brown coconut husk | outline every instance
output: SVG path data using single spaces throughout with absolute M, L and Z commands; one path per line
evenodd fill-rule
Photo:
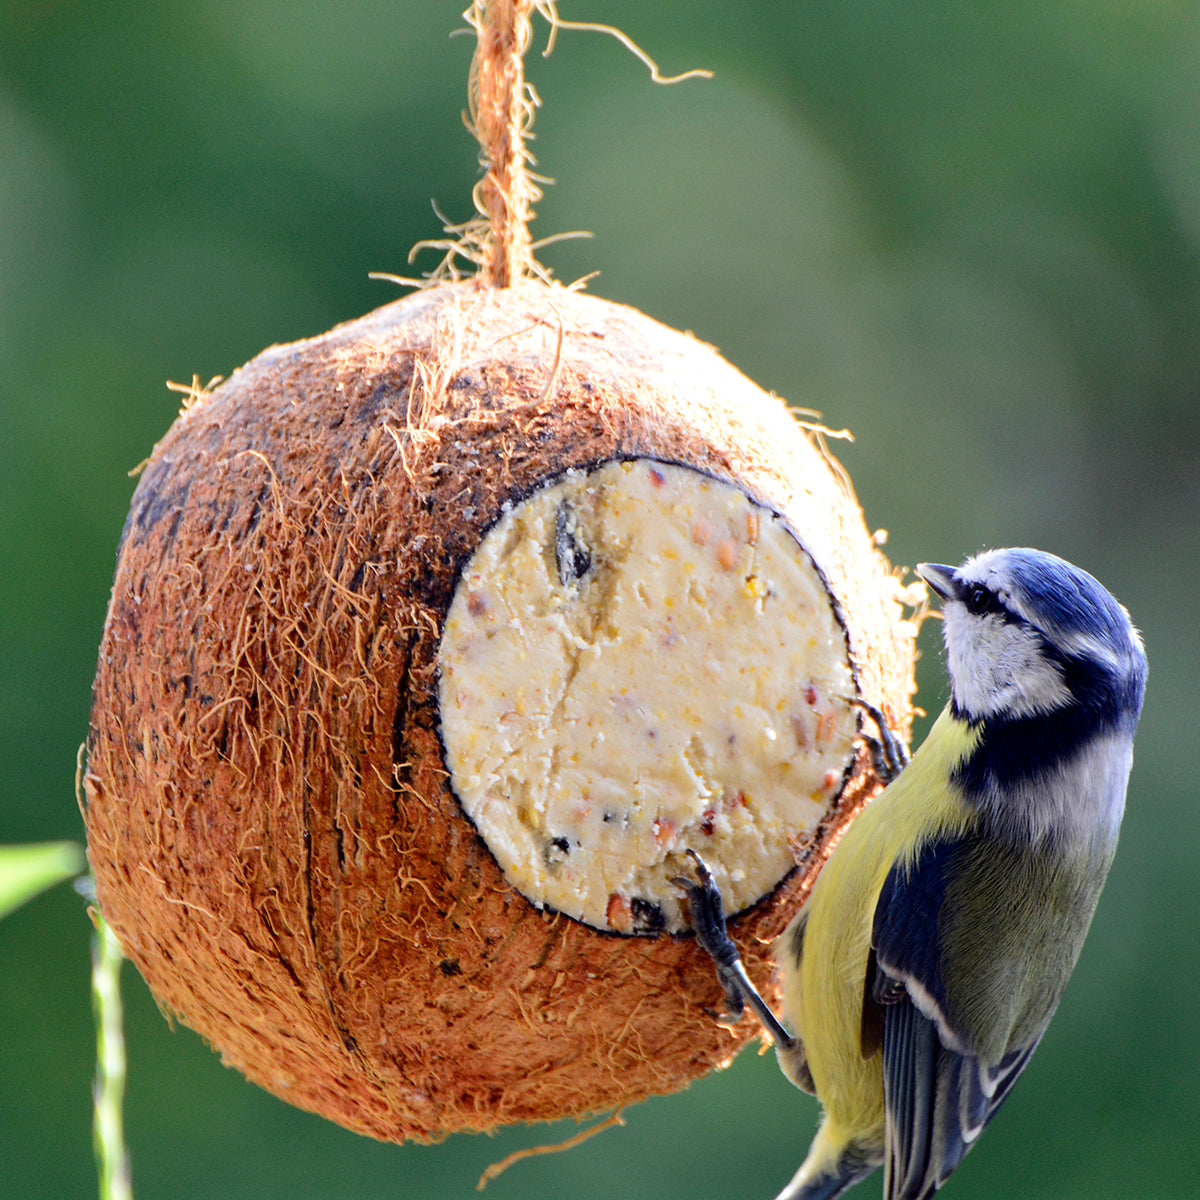
M 731 1030 L 712 1019 L 722 1000 L 710 961 L 690 938 L 618 938 L 535 908 L 510 887 L 448 788 L 439 746 L 435 662 L 441 626 L 460 566 L 504 505 L 569 467 L 641 455 L 690 465 L 733 483 L 784 515 L 823 574 L 844 627 L 858 689 L 905 728 L 912 688 L 913 626 L 902 619 L 896 581 L 871 540 L 844 477 L 785 409 L 702 344 L 621 306 L 536 283 L 498 290 L 467 282 L 412 295 L 318 338 L 269 350 L 190 406 L 155 450 L 136 490 L 122 542 L 96 682 L 86 775 L 89 852 L 102 911 L 162 1005 L 205 1036 L 228 1062 L 283 1099 L 381 1139 L 423 1139 L 515 1121 L 580 1116 L 674 1089 L 729 1059 L 757 1030 L 748 1020 Z M 782 887 L 730 926 L 758 986 L 774 995 L 768 948 L 801 903 L 833 836 L 878 785 L 861 750 L 834 809 Z
M 201 388 L 147 462 L 126 521 L 96 678 L 85 778 L 89 851 L 103 913 L 163 1007 L 203 1034 L 231 1065 L 281 1098 L 375 1137 L 402 1142 L 511 1122 L 591 1114 L 674 1089 L 729 1059 L 757 1030 L 748 1020 L 731 1030 L 713 1019 L 723 1000 L 710 961 L 689 937 L 614 937 L 535 907 L 510 887 L 449 789 L 440 751 L 435 668 L 441 628 L 460 568 L 504 506 L 569 468 L 635 455 L 682 463 L 731 482 L 784 516 L 827 583 L 859 691 L 907 730 L 915 627 L 903 618 L 897 582 L 871 540 L 843 472 L 789 413 L 706 347 L 629 309 L 523 279 L 534 270 L 526 226 L 534 198 L 523 140 L 530 110 L 521 64 L 533 0 L 478 0 L 469 15 L 480 36 L 473 76 L 473 119 L 485 153 L 477 204 L 485 220 L 463 227 L 449 251 L 479 262 L 482 282 L 436 286 L 308 341 L 267 350 L 215 391 Z M 799 907 L 835 835 L 878 786 L 860 746 L 824 825 L 796 851 L 798 868 L 771 896 L 730 923 L 753 980 L 773 997 L 770 944 Z

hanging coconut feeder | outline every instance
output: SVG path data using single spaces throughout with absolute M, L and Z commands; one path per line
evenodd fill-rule
M 377 1138 L 399 1141 L 596 1112 L 676 1089 L 731 1058 L 757 1028 L 718 1024 L 722 996 L 708 957 L 694 943 L 677 883 L 695 850 L 709 863 L 734 916 L 729 927 L 758 986 L 773 995 L 770 945 L 802 902 L 835 836 L 879 786 L 862 736 L 860 700 L 878 706 L 902 733 L 909 722 L 915 624 L 905 619 L 899 583 L 868 533 L 847 479 L 817 435 L 705 345 L 627 308 L 549 283 L 533 266 L 527 228 L 534 191 L 525 168 L 526 88 L 521 71 L 532 3 L 478 4 L 472 105 L 486 169 L 477 197 L 482 216 L 459 244 L 481 263 L 477 277 L 432 285 L 316 338 L 266 350 L 214 390 L 197 389 L 142 471 L 122 538 L 95 683 L 85 778 L 89 851 L 100 908 L 162 1007 L 202 1034 L 233 1067 L 281 1098 Z

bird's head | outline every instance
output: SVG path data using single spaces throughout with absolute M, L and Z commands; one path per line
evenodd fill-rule
M 956 567 L 922 563 L 916 571 L 943 601 L 944 633 L 954 708 L 958 715 L 973 723 L 1045 716 L 1067 708 L 1086 709 L 1086 719 L 1097 727 L 1134 729 L 1145 688 L 1146 661 L 1141 641 L 1124 608 L 1089 574 L 1053 555 L 1027 548 L 987 550 Z

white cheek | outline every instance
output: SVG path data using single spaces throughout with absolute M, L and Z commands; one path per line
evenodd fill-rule
M 972 617 L 961 603 L 953 602 L 945 605 L 945 638 L 954 699 L 959 709 L 974 719 L 997 715 L 1020 717 L 1050 712 L 1071 702 L 1072 697 L 1056 664 L 1042 654 L 1038 638 L 1032 630 L 1006 622 L 998 616 Z

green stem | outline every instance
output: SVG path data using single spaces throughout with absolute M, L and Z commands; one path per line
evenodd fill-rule
M 95 932 L 92 942 L 92 980 L 94 1017 L 97 1031 L 97 1068 L 94 1086 L 94 1115 L 93 1136 L 99 1179 L 99 1200 L 132 1200 L 132 1187 L 123 1127 L 123 1104 L 126 1074 L 126 1065 L 120 985 L 120 973 L 123 955 L 116 937 L 97 910 L 93 910 Z

